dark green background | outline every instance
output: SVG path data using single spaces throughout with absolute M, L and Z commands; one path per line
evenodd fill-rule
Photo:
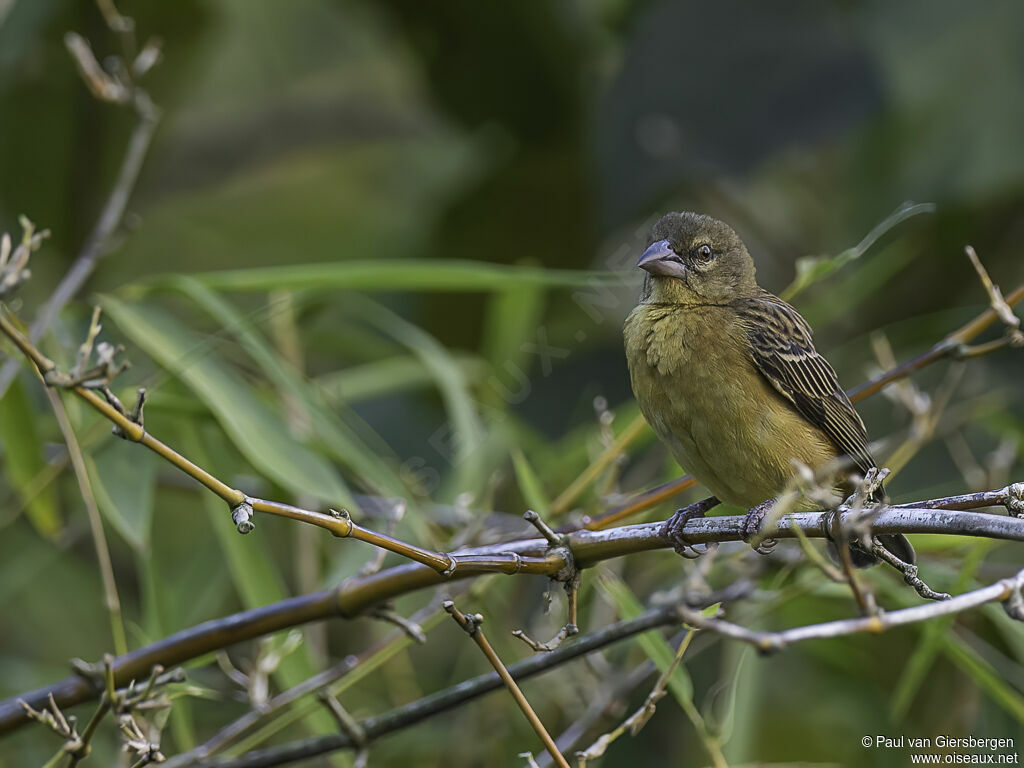
M 179 448 L 201 447 L 219 473 L 277 499 L 302 499 L 254 461 L 238 434 L 221 437 L 227 389 L 199 399 L 182 370 L 216 361 L 270 413 L 268 425 L 287 433 L 287 393 L 191 295 L 136 287 L 151 275 L 361 260 L 379 266 L 367 291 L 306 290 L 293 293 L 306 374 L 317 385 L 342 377 L 330 406 L 371 451 L 372 471 L 421 487 L 439 505 L 472 493 L 471 507 L 518 515 L 530 500 L 509 458 L 521 450 L 549 499 L 557 495 L 602 447 L 592 400 L 606 397 L 619 430 L 635 415 L 621 347 L 620 322 L 634 301 L 640 278 L 582 300 L 571 289 L 510 286 L 462 293 L 389 289 L 388 259 L 451 259 L 586 270 L 628 267 L 654 218 L 667 210 L 696 209 L 730 221 L 752 249 L 763 286 L 780 292 L 793 278 L 796 258 L 848 249 L 906 200 L 935 203 L 935 209 L 896 226 L 859 259 L 794 299 L 848 387 L 862 380 L 873 362 L 869 332 L 884 329 L 899 360 L 919 352 L 983 308 L 987 299 L 962 249 L 970 242 L 1007 293 L 1024 278 L 1024 5 L 1018 2 L 503 2 L 121 1 L 141 35 L 162 37 L 166 56 L 144 83 L 164 114 L 121 235 L 86 290 L 170 315 L 187 356 L 161 360 L 136 326 L 112 311 L 105 332 L 125 345 L 134 367 L 118 384 L 151 388 L 150 427 Z M 905 765 L 907 750 L 863 750 L 863 734 L 1010 736 L 1024 731 L 1024 635 L 994 607 L 938 628 L 804 645 L 767 660 L 712 642 L 690 667 L 698 704 L 715 722 L 732 718 L 725 753 L 731 762 Z M 249 605 L 335 583 L 361 566 L 368 551 L 268 519 L 246 540 L 226 537 L 218 506 L 131 446 L 115 444 L 94 417 L 71 405 L 72 418 L 113 497 L 103 504 L 132 646 Z M 87 36 L 101 56 L 119 49 L 91 2 L 16 0 L 0 4 L 0 230 L 15 232 L 20 212 L 53 231 L 20 298 L 26 320 L 74 259 L 108 192 L 132 125 L 130 111 L 95 102 L 84 88 L 61 43 L 68 29 Z M 0 476 L 0 696 L 63 677 L 68 657 L 96 658 L 111 647 L 95 559 L 76 485 L 65 470 L 35 504 L 59 520 L 57 533 L 24 516 L 18 481 Z M 1004 351 L 970 363 L 937 435 L 889 486 L 897 499 L 925 498 L 1024 479 L 1021 462 L 964 477 L 947 444 L 990 467 L 992 451 L 1024 436 L 1024 358 Z M 390 738 L 374 749 L 374 764 L 517 765 L 519 751 L 539 748 L 507 697 L 494 693 L 482 703 Z M 342 698 L 357 716 L 371 715 L 483 670 L 483 659 L 445 623 L 427 646 L 402 655 Z M 774 629 L 853 614 L 848 593 L 820 586 L 817 571 L 770 565 L 763 585 L 795 590 L 790 600 L 755 602 L 733 618 Z M 594 690 L 644 658 L 636 643 L 608 653 L 606 666 L 575 667 L 525 687 L 553 732 L 578 718 Z M 703 764 L 707 757 L 671 696 L 639 738 L 618 741 L 603 763 Z M 490 615 L 501 654 L 510 661 L 526 650 L 504 638 L 517 625 L 552 632 L 558 615 L 537 619 L 541 582 L 496 582 L 474 608 Z M 32 415 L 32 428 L 6 423 L 2 467 L 18 449 L 56 457 L 61 438 L 36 382 L 26 369 L 6 405 Z M 449 462 L 453 394 L 440 394 L 417 328 L 430 334 L 482 434 L 472 461 Z M 169 754 L 211 734 L 244 706 L 227 699 L 181 703 L 164 738 Z M 288 674 L 313 669 L 361 649 L 385 629 L 363 622 L 327 627 Z M 679 581 L 679 560 L 661 553 L 613 564 L 640 599 Z M 676 475 L 678 471 L 648 437 L 605 490 L 630 491 Z M 951 589 L 974 544 L 919 541 L 925 577 Z M 41 765 L 57 742 L 36 726 L 0 743 L 1 766 Z M 266 290 L 219 293 L 268 339 L 275 314 Z M 909 422 L 905 410 L 878 396 L 860 407 L 873 438 L 896 434 Z M 44 348 L 68 360 L 90 311 L 83 300 L 68 309 Z M 993 547 L 959 589 L 1016 571 L 1020 547 Z M 345 458 L 312 438 L 306 446 L 356 491 L 396 490 L 365 482 Z M 441 514 L 422 497 L 398 533 L 417 540 Z M 592 584 L 583 599 L 585 629 L 612 621 L 613 611 Z M 913 603 L 893 573 L 870 574 L 885 605 Z M 203 669 L 192 679 L 223 694 L 230 689 L 214 669 Z M 942 363 L 914 380 L 933 393 L 949 368 Z M 530 390 L 508 404 L 500 392 L 518 389 L 514 369 L 526 375 Z M 98 741 L 102 764 L 114 744 L 109 726 Z M 902 685 L 910 706 L 894 713 L 893 696 Z M 420 594 L 398 605 L 408 614 L 427 600 Z M 580 500 L 587 512 L 602 508 L 597 493 Z M 292 738 L 321 728 L 322 721 L 292 728 Z M 907 682 L 906 668 L 924 662 L 919 681 Z M 523 342 L 546 348 L 549 359 L 522 349 Z M 395 362 L 413 382 L 398 384 Z

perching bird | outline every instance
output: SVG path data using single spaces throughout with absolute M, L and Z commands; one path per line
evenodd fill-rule
M 876 465 L 868 450 L 866 429 L 827 361 L 815 350 L 809 325 L 792 306 L 757 285 L 753 261 L 742 241 L 729 226 L 709 216 L 686 212 L 665 214 L 653 227 L 650 244 L 636 264 L 647 273 L 640 302 L 625 321 L 624 338 L 633 391 L 644 416 L 678 463 L 717 496 L 703 505 L 701 512 L 721 501 L 749 509 L 744 525 L 745 539 L 755 535 L 770 504 L 795 474 L 793 459 L 815 469 L 841 456 L 848 468 L 832 478 L 839 499 L 852 490 L 850 470 L 865 474 Z M 882 543 L 902 559 L 913 561 L 913 550 L 904 536 L 882 536 Z M 854 549 L 856 564 L 875 563 L 874 558 Z M 680 547 L 681 523 L 668 528 Z

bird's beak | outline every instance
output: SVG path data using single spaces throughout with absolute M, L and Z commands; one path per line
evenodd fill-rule
M 644 270 L 653 275 L 673 277 L 683 277 L 685 273 L 685 267 L 681 262 L 677 254 L 672 250 L 668 240 L 660 240 L 651 244 L 640 257 L 637 263 L 637 267 Z

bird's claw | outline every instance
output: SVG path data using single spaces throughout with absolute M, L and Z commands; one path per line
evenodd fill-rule
M 749 509 L 745 515 L 741 524 L 741 534 L 742 540 L 749 544 L 755 552 L 761 555 L 768 555 L 775 548 L 777 541 L 772 538 L 762 538 L 757 542 L 757 537 L 761 535 L 761 527 L 768 511 L 774 506 L 776 500 L 770 499 Z
M 672 543 L 675 552 L 686 559 L 696 559 L 707 552 L 708 544 L 692 545 L 688 543 L 683 533 L 686 524 L 693 519 L 703 517 L 707 511 L 719 503 L 716 497 L 711 497 L 679 509 L 664 524 L 663 533 Z

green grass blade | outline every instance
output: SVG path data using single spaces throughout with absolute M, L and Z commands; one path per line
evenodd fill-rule
M 348 428 L 335 412 L 326 406 L 313 386 L 281 358 L 248 319 L 217 294 L 192 278 L 184 277 L 173 281 L 170 285 L 187 296 L 212 317 L 228 332 L 235 336 L 249 355 L 282 394 L 287 393 L 307 409 L 313 431 L 335 458 L 359 477 L 367 488 L 377 493 L 402 495 L 406 490 L 398 475 L 387 462 L 381 459 L 377 450 L 365 444 L 357 434 Z M 353 504 L 351 498 L 344 503 Z
M 255 268 L 198 273 L 192 276 L 210 289 L 225 291 L 305 290 L 319 292 L 335 290 L 443 292 L 507 290 L 514 287 L 533 286 L 566 288 L 602 284 L 621 285 L 624 279 L 621 273 L 580 270 L 561 270 L 457 260 L 382 259 L 370 261 L 344 261 L 328 263 Z M 177 275 L 162 275 L 137 283 L 132 287 L 143 290 L 165 286 L 177 279 Z
M 120 440 L 112 440 L 99 451 L 85 456 L 93 491 L 101 513 L 138 552 L 143 553 L 149 549 L 157 471 L 160 460 L 156 455 L 135 444 Z
M 9 480 L 20 496 L 32 524 L 39 533 L 49 538 L 56 536 L 61 527 L 55 490 L 51 484 L 42 484 L 41 480 L 46 474 L 46 466 L 43 456 L 43 447 L 36 425 L 36 417 L 26 396 L 19 378 L 15 378 L 4 396 L 0 398 L 0 442 L 3 446 L 5 463 Z
M 344 503 L 351 498 L 347 488 L 333 468 L 324 458 L 290 436 L 283 415 L 254 394 L 251 388 L 239 375 L 209 356 L 196 360 L 188 359 L 197 345 L 197 339 L 170 315 L 154 307 L 129 304 L 105 295 L 100 302 L 123 333 L 166 369 L 181 379 L 211 410 L 240 453 L 259 471 L 283 487 L 296 494 L 309 494 L 324 502 L 334 504 Z

